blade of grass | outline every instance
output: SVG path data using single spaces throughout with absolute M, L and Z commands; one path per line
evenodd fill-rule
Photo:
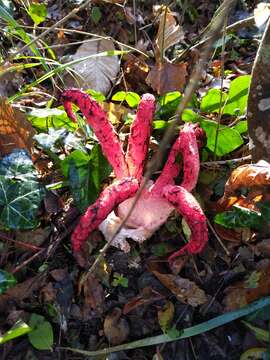
M 250 314 L 265 307 L 270 305 L 270 297 L 265 297 L 245 307 L 235 311 L 229 312 L 202 323 L 182 330 L 181 335 L 175 338 L 170 337 L 165 334 L 147 338 L 140 340 L 135 341 L 125 344 L 99 350 L 95 351 L 89 351 L 83 350 L 67 347 L 64 348 L 60 347 L 60 349 L 64 349 L 87 356 L 95 356 L 107 354 L 119 351 L 127 350 L 156 345 L 163 343 L 167 343 L 183 339 L 188 338 L 201 334 L 219 327 Z
M 10 28 L 14 30 L 20 38 L 25 44 L 29 44 L 31 43 L 31 39 L 27 33 L 21 28 L 19 24 L 8 12 L 4 7 L 0 5 L 0 18 L 1 18 L 7 23 Z M 29 45 L 29 47 L 33 53 L 34 54 L 42 58 L 42 55 L 37 48 L 34 43 L 31 45 Z M 40 60 L 45 70 L 48 71 L 50 70 L 48 66 L 44 60 Z
M 26 85 L 22 90 L 13 96 L 9 98 L 9 102 L 11 102 L 17 99 L 24 93 L 29 89 L 52 77 L 60 72 L 61 72 L 66 69 L 71 67 L 71 66 L 86 60 L 90 58 L 99 57 L 110 56 L 123 55 L 128 53 L 129 51 L 112 50 L 90 55 L 77 59 L 76 59 L 64 64 L 60 64 L 59 66 L 45 74 L 30 84 Z

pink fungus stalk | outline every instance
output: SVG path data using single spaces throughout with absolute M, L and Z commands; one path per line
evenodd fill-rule
M 146 94 L 142 96 L 135 119 L 132 125 L 126 154 L 124 154 L 123 147 L 106 114 L 97 103 L 81 90 L 71 89 L 63 92 L 62 99 L 68 116 L 74 121 L 77 121 L 71 107 L 72 102 L 78 106 L 95 133 L 100 143 L 104 154 L 113 167 L 117 180 L 103 191 L 96 202 L 90 206 L 80 220 L 72 235 L 72 242 L 74 251 L 79 251 L 83 243 L 92 231 L 98 227 L 103 233 L 107 241 L 110 241 L 122 220 L 130 210 L 142 179 L 145 162 L 147 157 L 152 121 L 155 109 L 155 100 L 152 95 Z M 208 240 L 208 233 L 205 215 L 191 192 L 196 187 L 199 171 L 199 148 L 202 144 L 204 133 L 196 124 L 185 124 L 171 150 L 163 170 L 155 183 L 149 181 L 125 226 L 117 235 L 114 240 L 113 245 L 119 247 L 125 251 L 129 251 L 129 245 L 126 240 L 127 237 L 140 242 L 148 238 L 163 224 L 175 209 L 184 217 L 191 230 L 191 236 L 189 243 L 169 257 L 169 263 L 173 262 L 176 257 L 186 254 L 193 254 L 200 253 L 204 248 Z M 175 179 L 179 174 L 182 164 L 184 172 L 181 186 L 175 185 Z

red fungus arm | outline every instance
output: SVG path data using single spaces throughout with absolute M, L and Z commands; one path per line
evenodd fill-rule
M 90 233 L 99 226 L 99 225 L 117 205 L 129 198 L 135 195 L 139 187 L 138 179 L 130 178 L 126 178 L 114 183 L 106 188 L 100 195 L 97 201 L 93 205 L 89 206 L 85 213 L 80 219 L 79 223 L 76 227 L 72 235 L 72 245 L 75 252 L 80 250 L 81 246 L 87 239 Z
M 68 116 L 74 121 L 76 121 L 76 117 L 73 112 L 71 104 L 73 103 L 79 107 L 82 113 L 93 130 L 97 138 L 101 145 L 104 154 L 112 166 L 116 176 L 119 179 L 130 175 L 129 173 L 121 143 L 115 131 L 106 114 L 97 103 L 97 102 L 91 99 L 88 94 L 78 89 L 68 89 L 62 93 L 61 97 L 63 104 Z
M 131 133 L 129 138 L 126 159 L 129 169 L 130 175 L 140 179 L 143 173 L 144 165 L 145 161 L 147 158 L 148 148 L 151 131 L 151 125 L 154 114 L 155 108 L 155 99 L 153 95 L 149 94 L 144 94 L 141 99 L 138 108 L 136 116 L 131 127 Z
M 208 232 L 206 218 L 199 204 L 192 194 L 190 193 L 184 188 L 180 186 L 176 186 L 168 185 L 163 189 L 163 195 L 178 211 L 182 215 L 186 221 L 191 231 L 191 236 L 188 244 L 187 244 L 182 248 L 178 251 L 172 254 L 168 259 L 169 263 L 173 263 L 174 259 L 180 256 L 188 254 L 196 254 L 202 252 L 208 240 Z
M 186 190 L 191 191 L 195 188 L 197 181 L 199 173 L 200 164 L 199 159 L 199 148 L 202 144 L 202 139 L 204 134 L 202 129 L 198 128 L 196 124 L 192 124 L 186 123 L 180 131 L 179 136 L 173 146 L 171 150 L 167 161 L 163 169 L 152 190 L 153 192 L 160 193 L 165 186 L 174 184 L 174 179 L 179 173 L 181 164 L 180 159 L 180 153 L 182 153 L 182 158 L 184 169 L 183 180 L 181 184 Z

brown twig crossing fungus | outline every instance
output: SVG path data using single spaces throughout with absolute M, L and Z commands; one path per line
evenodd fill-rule
M 79 251 L 83 243 L 91 232 L 98 227 L 103 233 L 107 241 L 111 239 L 133 204 L 134 199 L 142 181 L 145 161 L 147 157 L 149 140 L 151 132 L 151 125 L 155 109 L 155 98 L 150 94 L 143 95 L 140 102 L 135 119 L 132 125 L 126 155 L 123 150 L 122 145 L 107 116 L 100 106 L 85 93 L 77 89 L 70 89 L 62 92 L 62 100 L 68 115 L 73 121 L 77 121 L 71 107 L 71 103 L 76 104 L 80 109 L 99 140 L 104 154 L 112 166 L 117 180 L 103 191 L 96 202 L 90 206 L 80 220 L 72 235 L 73 251 Z M 131 249 L 126 239 L 130 238 L 138 242 L 142 242 L 151 236 L 164 223 L 175 208 L 185 219 L 191 229 L 191 237 L 188 244 L 173 254 L 168 259 L 170 263 L 177 257 L 186 254 L 193 254 L 200 253 L 204 248 L 208 240 L 208 233 L 205 216 L 198 203 L 191 193 L 197 182 L 199 171 L 199 147 L 204 134 L 202 130 L 195 124 L 186 123 L 181 130 L 177 139 L 172 147 L 167 161 L 161 173 L 156 182 L 150 181 L 143 190 L 139 199 L 125 225 L 114 238 L 112 244 L 126 252 Z M 183 166 L 183 179 L 180 186 L 175 185 L 175 179 L 180 171 L 180 164 L 177 158 L 180 153 L 182 154 Z

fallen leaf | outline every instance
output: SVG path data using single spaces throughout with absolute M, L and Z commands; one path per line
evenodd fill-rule
M 69 86 L 79 87 L 86 90 L 91 89 L 101 92 L 106 95 L 110 90 L 115 81 L 120 68 L 119 60 L 117 56 L 104 56 L 100 57 L 94 57 L 78 63 L 72 66 L 72 68 L 77 74 L 76 81 L 69 75 L 66 79 Z M 95 40 L 85 43 L 84 43 L 79 47 L 74 55 L 72 55 L 72 60 L 80 59 L 87 56 L 96 54 L 107 51 L 114 51 L 115 49 L 113 41 L 107 39 Z
M 127 314 L 133 310 L 140 306 L 146 306 L 156 301 L 160 301 L 163 297 L 160 293 L 150 287 L 145 287 L 141 292 L 141 294 L 128 301 L 125 305 L 123 309 L 123 314 Z
M 246 187 L 251 188 L 255 187 L 270 186 L 270 165 L 267 161 L 261 160 L 255 164 L 247 164 L 240 166 L 234 170 L 225 185 L 224 195 L 222 199 L 220 200 L 221 202 L 227 199 L 232 195 L 233 195 L 235 191 L 241 187 Z
M 203 304 L 207 301 L 207 298 L 203 290 L 202 290 L 193 282 L 188 279 L 173 275 L 169 274 L 162 274 L 154 270 L 153 273 L 165 287 L 167 287 L 177 298 L 180 302 L 186 303 L 194 307 Z
M 87 280 L 83 282 L 82 286 L 82 290 L 84 295 L 83 316 L 85 320 L 89 317 L 93 310 L 94 310 L 99 313 L 103 312 L 102 311 L 103 306 L 105 298 L 105 296 L 103 288 L 100 283 L 96 278 L 91 275 L 88 275 Z
M 235 310 L 245 306 L 250 303 L 260 298 L 269 294 L 270 288 L 270 280 L 269 273 L 270 269 L 269 267 L 259 271 L 254 271 L 243 281 L 238 282 L 231 286 L 226 289 L 226 296 L 224 300 L 226 307 L 227 311 Z
M 29 298 L 33 295 L 34 291 L 36 291 L 43 286 L 44 286 L 46 278 L 44 275 L 37 275 L 22 282 L 7 290 L 6 293 L 1 295 L 0 298 L 0 312 L 3 312 L 7 313 L 10 305 L 10 307 L 14 307 L 14 303 L 17 304 L 15 303 L 22 305 L 23 301 Z
M 126 61 L 124 65 L 124 70 L 125 82 L 127 82 L 126 86 L 131 90 L 136 92 L 141 93 L 147 92 L 148 87 L 146 84 L 146 78 L 149 72 L 149 67 L 146 63 L 143 58 L 135 56 L 135 55 L 129 53 L 125 56 Z
M 114 308 L 106 317 L 104 321 L 104 333 L 109 342 L 110 345 L 117 345 L 123 343 L 127 338 L 129 334 L 129 326 L 127 322 L 124 318 L 120 317 L 122 313 L 120 308 Z
M 174 306 L 172 302 L 168 301 L 167 301 L 163 308 L 158 311 L 158 321 L 160 326 L 164 333 L 170 328 L 174 315 Z
M 184 34 L 181 28 L 177 23 L 174 16 L 171 12 L 168 7 L 162 6 L 162 11 L 160 15 L 158 32 L 156 36 L 155 43 L 156 47 L 155 52 L 156 61 L 159 62 L 161 61 L 166 50 L 170 47 L 178 43 L 184 39 Z
M 100 104 L 103 109 L 107 114 L 109 119 L 113 125 L 119 125 L 119 124 L 123 118 L 125 116 L 130 113 L 130 109 L 129 109 L 122 105 L 113 103 L 111 102 L 107 103 L 103 102 L 104 103 Z
M 31 124 L 23 113 L 16 109 L 15 109 L 2 98 L 0 98 L 0 156 L 2 157 L 7 154 L 11 153 L 15 149 L 27 149 L 30 153 L 33 146 L 33 137 L 36 133 Z
M 265 24 L 268 19 L 270 15 L 270 7 L 269 3 L 263 2 L 262 2 L 258 4 L 254 10 L 254 19 L 257 27 L 260 28 Z
M 38 228 L 33 230 L 25 231 L 16 231 L 16 240 L 17 240 L 23 243 L 30 244 L 34 245 L 39 247 L 39 246 L 43 244 L 44 242 L 48 237 L 51 232 L 51 228 L 49 227 L 41 227 L 43 228 Z
M 173 64 L 168 62 L 159 63 L 154 66 L 151 70 L 146 79 L 147 84 L 160 95 L 163 95 L 169 92 L 178 91 L 182 91 L 184 87 L 186 81 L 187 71 L 186 69 L 187 67 L 186 63 Z

